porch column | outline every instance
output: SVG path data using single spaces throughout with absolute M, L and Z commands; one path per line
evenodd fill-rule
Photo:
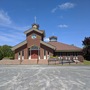
M 30 61 L 31 57 L 31 49 L 29 47 L 28 52 L 28 58 Z

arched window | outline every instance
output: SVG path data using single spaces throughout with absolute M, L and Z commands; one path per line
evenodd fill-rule
M 34 50 L 39 50 L 39 47 L 37 46 L 33 46 L 29 49 Z

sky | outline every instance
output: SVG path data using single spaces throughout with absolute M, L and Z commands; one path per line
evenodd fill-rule
M 45 37 L 44 41 L 48 41 L 50 36 L 57 36 L 58 40 L 58 42 L 66 43 L 67 44 L 72 45 L 72 44 L 78 47 L 83 47 L 82 42 L 83 41 L 85 37 L 90 37 L 90 0 L 0 0 L 0 45 L 4 45 L 6 44 L 12 46 L 13 46 L 25 40 L 26 39 L 26 35 L 24 34 L 24 30 L 25 31 L 31 28 L 33 23 L 35 23 L 35 16 L 36 18 L 36 23 L 39 24 L 40 27 L 38 28 L 41 30 L 45 30 L 46 37 Z

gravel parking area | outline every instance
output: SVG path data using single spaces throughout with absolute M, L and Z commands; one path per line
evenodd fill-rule
M 90 90 L 90 67 L 88 66 L 60 66 L 44 65 L 0 65 L 0 90 Z

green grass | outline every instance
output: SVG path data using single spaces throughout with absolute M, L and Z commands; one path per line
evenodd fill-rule
M 90 65 L 90 61 L 84 60 L 83 64 L 84 62 L 84 65 Z

